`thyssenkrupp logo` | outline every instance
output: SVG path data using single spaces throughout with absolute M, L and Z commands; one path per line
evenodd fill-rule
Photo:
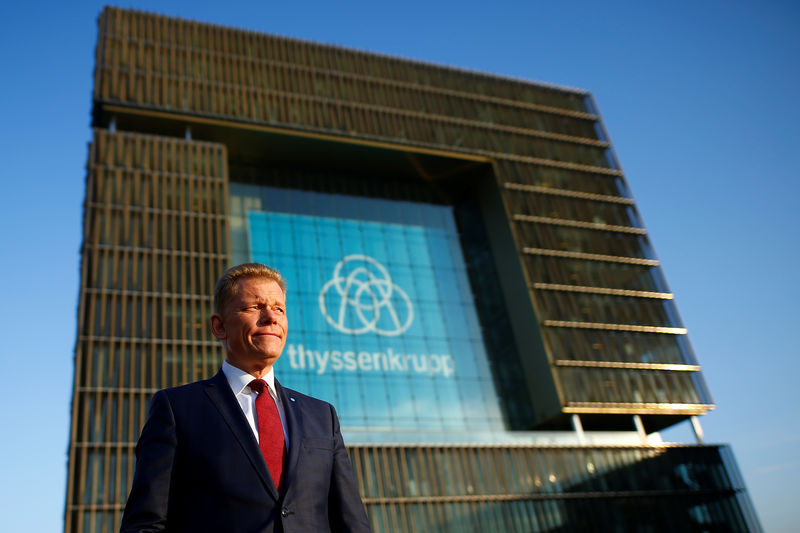
M 336 264 L 332 277 L 323 287 L 319 295 L 320 311 L 328 323 L 341 332 L 356 335 L 371 332 L 386 336 L 398 336 L 410 327 L 414 316 L 412 304 L 406 292 L 398 286 L 394 284 L 386 268 L 375 259 L 365 255 L 354 254 L 346 256 Z

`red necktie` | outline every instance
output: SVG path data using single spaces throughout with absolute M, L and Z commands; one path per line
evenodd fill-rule
M 250 382 L 249 386 L 252 391 L 258 394 L 255 402 L 259 440 L 259 445 L 273 480 L 279 491 L 282 487 L 282 476 L 285 453 L 285 442 L 283 429 L 277 406 L 269 392 L 267 383 L 259 378 Z

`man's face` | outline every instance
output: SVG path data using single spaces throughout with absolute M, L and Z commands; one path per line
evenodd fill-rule
M 265 374 L 280 356 L 285 344 L 288 326 L 285 302 L 285 296 L 278 283 L 271 279 L 257 278 L 245 278 L 237 281 L 238 292 L 227 304 L 222 314 L 214 314 L 211 318 L 211 331 L 225 346 L 228 362 L 235 366 L 252 374 L 256 373 Z

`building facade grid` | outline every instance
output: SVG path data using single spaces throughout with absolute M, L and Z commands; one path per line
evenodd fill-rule
M 117 528 L 133 471 L 133 448 L 154 390 L 211 376 L 220 364 L 220 351 L 205 327 L 214 280 L 232 262 L 229 183 L 262 179 L 259 143 L 268 138 L 302 149 L 328 142 L 406 164 L 417 185 L 366 184 L 293 174 L 303 158 L 272 159 L 280 168 L 269 185 L 369 196 L 429 195 L 454 207 L 476 300 L 493 291 L 502 297 L 484 306 L 501 313 L 480 315 L 496 386 L 514 398 L 503 407 L 509 430 L 567 429 L 577 413 L 591 430 L 633 429 L 632 417 L 639 417 L 649 433 L 714 407 L 651 243 L 592 100 L 587 92 L 115 8 L 105 8 L 99 17 L 93 108 L 94 133 L 88 157 L 65 531 L 111 531 Z M 727 447 L 593 444 L 571 447 L 458 444 L 352 444 L 349 449 L 375 531 L 591 531 L 613 522 L 623 529 L 700 530 L 724 525 L 733 532 L 759 529 Z

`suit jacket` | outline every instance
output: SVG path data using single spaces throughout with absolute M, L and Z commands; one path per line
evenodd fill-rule
M 275 384 L 286 415 L 289 445 L 283 494 L 279 494 L 270 475 L 255 437 L 224 375 L 221 370 L 211 379 L 160 391 L 154 397 L 136 449 L 137 460 L 132 487 L 122 520 L 121 532 L 272 532 L 369 532 L 370 527 L 343 441 L 336 412 L 329 404 Z

